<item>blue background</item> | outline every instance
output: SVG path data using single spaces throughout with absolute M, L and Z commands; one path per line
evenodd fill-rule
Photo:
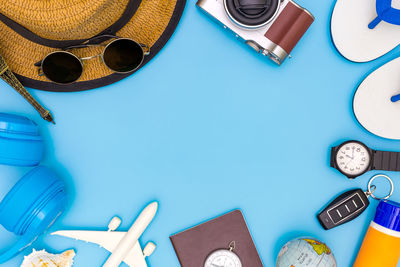
M 195 1 L 191 0 L 187 4 L 182 20 L 173 37 L 155 59 L 134 75 L 113 85 L 91 91 L 75 93 L 53 93 L 31 90 L 32 94 L 53 111 L 57 124 L 53 126 L 43 121 L 26 101 L 4 83 L 0 82 L 0 111 L 26 115 L 38 122 L 46 141 L 46 155 L 43 164 L 53 168 L 67 184 L 71 200 L 68 209 L 52 229 L 91 229 L 106 230 L 109 221 L 115 214 L 123 218 L 121 229 L 127 230 L 140 210 L 153 199 L 159 201 L 160 208 L 155 220 L 142 237 L 142 243 L 153 239 L 158 245 L 156 252 L 149 258 L 149 266 L 180 266 L 168 236 L 239 207 L 243 212 L 265 266 L 273 266 L 280 247 L 292 238 L 305 235 L 316 237 L 328 243 L 335 255 L 339 266 L 350 266 L 356 255 L 362 239 L 375 210 L 376 202 L 357 220 L 329 231 L 324 231 L 318 223 L 315 214 L 337 194 L 354 187 L 365 188 L 372 172 L 351 181 L 329 166 L 329 148 L 347 139 L 359 139 L 373 148 L 385 150 L 400 150 L 399 142 L 381 139 L 369 133 L 358 124 L 352 112 L 352 98 L 358 84 L 372 71 L 396 56 L 398 49 L 371 63 L 358 64 L 347 61 L 338 54 L 330 40 L 330 17 L 334 4 L 330 1 L 302 0 L 298 3 L 309 9 L 316 17 L 316 21 L 292 53 L 292 58 L 279 67 L 236 40 L 233 35 L 215 23 L 195 6 Z M 57 252 L 74 247 L 77 252 L 75 267 L 100 266 L 109 254 L 95 245 L 47 235 L 39 239 L 34 248 Z M 0 199 L 28 169 L 1 166 Z M 13 237 L 1 229 L 0 243 L 3 247 Z M 3 266 L 19 266 L 23 256 L 18 256 Z M 397 188 L 391 200 L 400 201 L 400 193 Z M 399 187 L 399 174 L 389 173 Z M 387 185 L 377 188 L 383 193 Z

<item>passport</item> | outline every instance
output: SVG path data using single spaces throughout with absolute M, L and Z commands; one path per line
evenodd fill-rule
M 221 216 L 203 223 L 171 236 L 170 239 L 180 263 L 182 267 L 203 267 L 208 256 L 213 252 L 220 249 L 228 249 L 231 242 L 235 241 L 235 248 L 233 251 L 240 259 L 243 267 L 263 267 L 263 265 L 250 233 L 243 215 L 240 210 L 235 210 Z

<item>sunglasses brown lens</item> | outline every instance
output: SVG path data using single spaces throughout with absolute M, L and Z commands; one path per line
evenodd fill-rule
M 80 60 L 72 54 L 65 52 L 56 52 L 49 55 L 43 60 L 42 65 L 42 70 L 46 77 L 50 80 L 54 82 L 62 84 L 66 84 L 74 82 L 79 79 L 83 71 L 83 67 Z
M 132 40 L 128 39 L 119 39 L 110 43 L 106 48 L 103 55 L 103 59 L 105 64 L 113 71 L 121 73 L 125 73 L 133 71 L 139 67 L 142 62 L 144 57 L 144 53 L 142 48 L 139 44 Z

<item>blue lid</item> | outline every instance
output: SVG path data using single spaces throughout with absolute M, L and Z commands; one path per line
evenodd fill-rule
M 394 202 L 395 201 L 381 200 L 377 208 L 374 220 L 374 222 L 384 227 L 395 231 L 399 231 L 400 233 L 400 203 Z
M 33 121 L 23 116 L 16 115 L 4 113 L 0 113 L 0 132 L 7 133 L 19 134 L 37 136 L 39 135 L 39 132 L 37 124 Z

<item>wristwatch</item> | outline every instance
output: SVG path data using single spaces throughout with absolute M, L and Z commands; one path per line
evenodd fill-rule
M 331 154 L 331 167 L 335 168 L 350 179 L 353 179 L 371 170 L 400 171 L 400 152 L 379 151 L 371 149 L 361 142 L 353 140 L 347 141 L 336 147 L 332 147 Z

